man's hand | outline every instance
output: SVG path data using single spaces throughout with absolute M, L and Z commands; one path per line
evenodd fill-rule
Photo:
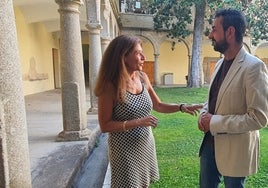
M 204 113 L 202 114 L 201 114 L 198 120 L 198 127 L 200 131 L 207 132 L 210 130 L 210 121 L 212 117 L 212 114 L 208 113 Z

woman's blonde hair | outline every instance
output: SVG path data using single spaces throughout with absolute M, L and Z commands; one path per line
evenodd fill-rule
M 104 89 L 110 88 L 109 85 L 111 84 L 113 88 L 113 91 L 109 91 L 112 94 L 115 101 L 124 101 L 124 97 L 126 90 L 126 81 L 129 75 L 128 75 L 124 59 L 129 53 L 133 51 L 134 47 L 138 44 L 141 44 L 141 40 L 137 37 L 133 36 L 121 35 L 112 40 L 105 51 L 102 59 L 99 71 L 94 90 L 94 92 L 97 97 L 100 96 L 104 92 L 108 92 Z

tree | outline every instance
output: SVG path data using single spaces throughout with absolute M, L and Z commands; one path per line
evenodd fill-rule
M 209 33 L 209 29 L 204 27 L 204 22 L 212 24 L 213 17 L 216 9 L 223 8 L 235 8 L 243 11 L 247 17 L 248 25 L 247 34 L 251 36 L 253 45 L 257 45 L 260 40 L 268 40 L 268 0 L 244 0 L 240 1 L 234 0 L 155 0 L 151 7 L 151 12 L 154 16 L 154 26 L 156 30 L 165 30 L 168 37 L 173 39 L 177 38 L 179 42 L 181 38 L 185 38 L 192 34 L 193 34 L 193 41 L 192 58 L 187 85 L 189 87 L 202 87 L 202 41 L 202 36 Z M 190 31 L 189 27 L 192 23 L 192 10 L 193 6 L 195 11 L 194 24 L 194 29 Z
M 202 87 L 202 65 L 201 61 L 202 51 L 202 42 L 204 27 L 204 21 L 206 5 L 206 0 L 156 0 L 152 6 L 152 12 L 154 15 L 154 26 L 156 30 L 165 30 L 167 33 L 167 37 L 174 39 L 177 38 L 179 43 L 181 38 L 185 38 L 192 34 L 193 34 L 193 44 L 190 71 L 188 74 L 187 87 Z M 195 9 L 194 26 L 193 30 L 189 29 L 192 23 L 192 6 L 199 7 Z
M 252 39 L 252 43 L 253 45 L 257 45 L 258 44 L 260 40 L 268 40 L 268 1 L 266 0 L 256 0 L 253 2 L 254 1 L 250 1 L 250 2 L 246 8 L 245 12 L 248 22 L 248 31 Z
M 155 30 L 160 31 L 164 31 L 163 30 L 167 32 L 167 36 L 173 39 L 176 38 L 185 38 L 190 35 L 191 31 L 187 28 L 192 22 L 191 8 L 193 5 L 192 0 L 184 1 L 186 0 L 155 0 L 153 4 L 152 3 L 150 8 L 151 12 L 154 16 L 154 26 Z
M 196 2 L 195 7 L 195 17 L 194 21 L 193 38 L 192 54 L 192 58 L 189 75 L 187 82 L 187 86 L 190 87 L 201 87 L 202 85 L 202 58 L 201 60 L 202 54 L 203 35 L 204 27 L 204 22 L 206 6 L 206 0 L 201 0 Z
M 228 0 L 222 1 L 216 0 L 218 1 L 212 1 L 209 5 L 209 10 L 214 13 L 216 9 L 221 8 L 226 8 L 231 7 L 243 11 L 247 19 L 248 24 L 247 28 L 247 32 L 246 34 L 251 37 L 251 39 L 252 45 L 256 45 L 262 40 L 268 40 L 268 1 L 266 0 L 244 0 L 240 1 L 234 0 Z M 212 17 L 214 15 L 209 16 L 208 20 L 211 24 Z

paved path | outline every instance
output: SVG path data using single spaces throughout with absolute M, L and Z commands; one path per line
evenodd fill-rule
M 109 169 L 107 174 L 108 179 L 104 179 L 107 168 L 108 160 L 107 161 L 106 135 L 100 133 L 98 126 L 97 114 L 87 115 L 88 127 L 92 132 L 89 141 L 56 142 L 57 134 L 63 130 L 61 106 L 61 90 L 52 90 L 32 95 L 25 96 L 26 115 L 28 131 L 30 160 L 32 181 L 32 188 L 63 188 L 67 187 L 80 188 L 101 188 L 103 183 L 109 181 Z M 78 182 L 86 182 L 88 185 L 79 186 Z M 90 104 L 88 100 L 86 104 Z M 94 185 L 97 181 L 99 183 Z

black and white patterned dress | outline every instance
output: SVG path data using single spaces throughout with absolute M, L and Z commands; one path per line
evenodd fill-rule
M 152 132 L 151 127 L 139 127 L 123 132 L 109 133 L 108 141 L 109 149 L 109 155 L 111 170 L 111 188 L 140 188 L 149 187 L 150 183 L 155 181 L 159 179 L 159 175 L 156 154 L 154 137 Z M 135 119 L 143 117 L 150 115 L 152 108 L 152 102 L 147 89 L 143 86 L 142 92 L 138 94 L 133 94 L 129 92 L 126 92 L 126 103 L 117 103 L 113 110 L 113 120 L 119 121 L 123 121 Z

